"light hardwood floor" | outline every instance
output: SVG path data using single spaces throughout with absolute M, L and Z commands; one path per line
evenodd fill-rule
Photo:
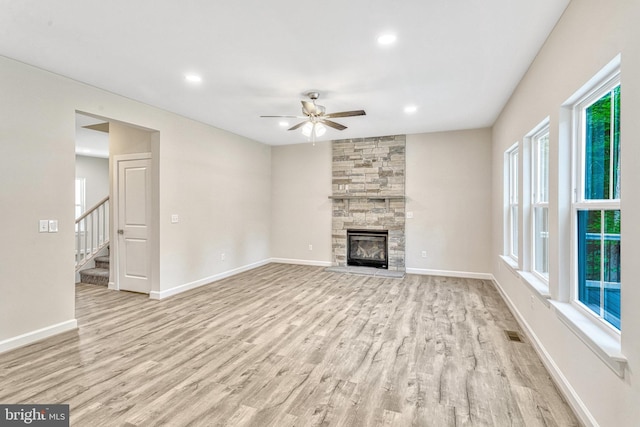
M 517 324 L 490 281 L 408 275 L 403 279 L 389 279 L 331 273 L 317 267 L 271 264 L 162 301 L 149 300 L 147 296 L 109 290 L 95 285 L 77 285 L 77 313 L 80 329 L 0 355 L 0 403 L 69 403 L 73 426 L 378 426 L 573 426 L 579 424 L 553 384 L 530 344 L 507 341 L 504 330 L 518 330 Z

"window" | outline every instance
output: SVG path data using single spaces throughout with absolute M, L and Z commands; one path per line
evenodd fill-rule
M 518 259 L 518 241 L 519 237 L 518 226 L 518 149 L 517 143 L 506 152 L 506 169 L 505 173 L 506 179 L 506 189 L 508 197 L 506 220 L 507 227 L 506 238 L 506 247 L 507 255 L 516 260 Z
M 533 236 L 531 242 L 532 248 L 531 252 L 532 256 L 531 269 L 538 277 L 547 282 L 549 274 L 549 241 L 548 243 L 549 231 L 548 205 L 549 197 L 549 127 L 547 123 L 542 129 L 536 132 L 531 139 L 532 161 L 531 192 L 531 220 Z
M 85 182 L 85 178 L 75 178 L 75 217 L 76 219 L 82 215 L 85 211 L 86 207 L 86 203 L 85 196 L 86 198 Z M 76 223 L 76 233 L 78 230 L 78 226 Z M 83 229 L 79 231 L 85 231 Z
M 621 288 L 620 265 L 620 244 L 621 222 L 620 197 L 620 87 L 619 74 L 615 73 L 602 85 L 577 104 L 574 110 L 576 122 L 576 171 L 573 208 L 576 257 L 574 300 L 578 303 L 616 329 L 620 331 L 620 294 Z

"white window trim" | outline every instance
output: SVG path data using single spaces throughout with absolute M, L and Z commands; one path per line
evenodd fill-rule
M 628 360 L 622 352 L 621 335 L 618 331 L 612 332 L 612 327 L 606 326 L 591 313 L 583 310 L 574 303 L 570 290 L 575 289 L 572 285 L 576 263 L 576 247 L 571 243 L 563 244 L 572 240 L 577 231 L 575 221 L 576 216 L 572 207 L 576 193 L 571 191 L 574 185 L 576 168 L 575 143 L 576 131 L 573 112 L 574 106 L 599 87 L 613 74 L 620 70 L 621 55 L 620 53 L 561 105 L 558 148 L 559 175 L 559 211 L 562 215 L 559 234 L 556 238 L 561 243 L 557 261 L 560 263 L 558 273 L 550 276 L 550 286 L 555 287 L 553 293 L 558 297 L 549 299 L 550 304 L 559 319 L 607 366 L 620 377 L 624 379 Z M 566 269 L 561 266 L 568 265 Z
M 518 235 L 520 232 L 519 219 L 513 217 L 513 207 L 518 207 L 518 218 L 520 214 L 519 201 L 518 194 L 520 193 L 518 188 L 519 184 L 518 174 L 520 169 L 518 164 L 519 158 L 519 143 L 517 142 L 505 151 L 505 245 L 505 255 L 512 259 L 517 265 L 518 261 L 518 252 L 519 236 L 513 236 L 514 222 L 518 227 Z
M 77 216 L 81 215 L 85 212 L 86 206 L 86 178 L 75 178 L 75 206 L 77 207 L 79 206 L 81 212 Z M 79 194 L 77 193 L 79 189 Z
M 621 378 L 624 378 L 625 371 L 628 361 L 627 357 L 622 353 L 621 346 L 621 338 L 620 334 L 613 334 L 605 328 L 601 327 L 601 322 L 594 322 L 595 316 L 591 314 L 571 303 L 564 303 L 553 300 L 548 301 L 554 309 L 559 319 L 611 369 Z
M 535 286 L 544 290 L 548 293 L 548 288 L 549 278 L 536 270 L 536 247 L 535 224 L 535 208 L 546 208 L 549 214 L 549 188 L 547 188 L 547 201 L 540 201 L 538 192 L 540 187 L 540 175 L 538 165 L 538 151 L 537 149 L 539 140 L 544 136 L 550 137 L 550 118 L 547 117 L 533 129 L 529 133 L 526 137 L 529 142 L 531 164 L 529 184 L 530 184 L 530 197 L 531 195 L 528 223 L 529 223 L 530 239 L 529 246 L 530 244 L 530 272 L 538 282 Z M 547 165 L 547 175 L 549 173 L 549 165 Z M 549 176 L 547 176 L 547 182 L 549 182 Z
M 74 213 L 76 219 L 83 214 L 86 210 L 86 178 L 75 178 L 75 201 L 74 206 L 80 208 L 80 212 L 77 216 L 75 211 Z M 76 232 L 80 231 L 84 232 L 84 222 L 81 222 L 80 227 L 82 228 L 78 231 L 78 224 L 76 224 L 75 229 Z
M 582 315 L 591 319 L 592 323 L 597 326 L 599 330 L 615 340 L 619 343 L 621 331 L 617 329 L 606 321 L 600 316 L 594 313 L 578 299 L 578 249 L 577 245 L 578 233 L 577 214 L 579 210 L 620 210 L 620 199 L 606 200 L 584 200 L 584 194 L 585 178 L 583 157 L 585 149 L 585 136 L 581 130 L 584 123 L 584 109 L 591 105 L 620 83 L 619 56 L 618 65 L 589 86 L 587 90 L 582 90 L 581 96 L 574 99 L 572 103 L 573 136 L 572 147 L 572 181 L 571 226 L 571 252 L 570 257 L 571 261 L 570 276 L 570 305 Z

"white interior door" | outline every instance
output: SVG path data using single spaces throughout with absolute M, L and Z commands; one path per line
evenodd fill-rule
M 150 201 L 151 187 L 151 159 L 138 159 L 134 160 L 118 160 L 118 224 L 117 231 L 118 253 L 118 286 L 120 290 L 124 290 L 149 294 L 151 288 L 150 271 L 150 246 L 149 242 L 151 205 Z

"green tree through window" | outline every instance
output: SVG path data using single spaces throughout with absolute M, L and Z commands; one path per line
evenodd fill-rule
M 581 302 L 616 328 L 620 330 L 620 291 L 621 287 L 620 266 L 620 242 L 621 220 L 620 209 L 579 209 L 577 218 L 578 232 L 578 298 Z M 611 201 L 620 203 L 620 86 L 618 85 L 584 110 L 584 134 L 585 138 L 584 155 L 584 200 L 593 201 Z

